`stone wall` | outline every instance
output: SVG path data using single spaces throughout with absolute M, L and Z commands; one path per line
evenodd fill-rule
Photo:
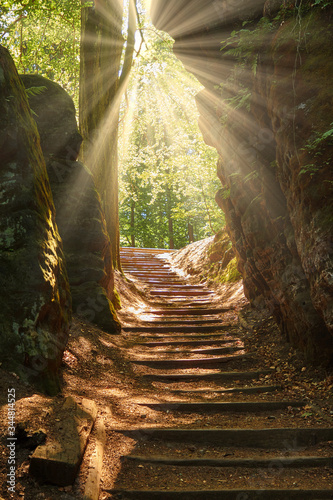
M 195 74 L 205 88 L 196 98 L 200 115 L 199 124 L 206 142 L 216 148 L 220 155 L 218 174 L 223 187 L 217 194 L 216 200 L 226 214 L 227 229 L 239 260 L 239 267 L 243 275 L 245 291 L 253 306 L 268 308 L 273 314 L 287 340 L 304 352 L 308 360 L 314 363 L 332 364 L 333 307 L 332 238 L 333 206 L 332 142 L 333 134 L 332 100 L 333 52 L 332 7 L 321 8 L 312 2 L 302 1 L 302 8 L 294 8 L 297 3 L 270 0 L 245 3 L 240 0 L 176 1 L 170 0 L 167 9 L 163 2 L 154 2 L 154 22 L 159 29 L 166 30 L 176 39 L 174 50 L 189 71 Z
M 13 62 L 7 50 L 0 46 L 0 213 L 0 304 L 0 360 L 4 368 L 15 371 L 25 380 L 38 383 L 41 388 L 52 394 L 58 391 L 59 383 L 57 374 L 67 340 L 71 313 L 71 301 L 61 242 L 55 219 L 55 211 L 49 182 L 35 122 L 32 117 L 25 92 Z

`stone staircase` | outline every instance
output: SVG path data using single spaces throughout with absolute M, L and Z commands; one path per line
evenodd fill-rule
M 120 252 L 124 271 L 140 279 L 148 286 L 155 305 L 144 325 L 123 329 L 133 369 L 157 393 L 152 398 L 150 390 L 147 398 L 136 402 L 139 407 L 153 410 L 155 420 L 135 425 L 132 429 L 114 428 L 115 432 L 131 437 L 136 443 L 134 450 L 122 458 L 122 466 L 113 489 L 106 490 L 107 498 L 113 499 L 250 500 L 320 500 L 333 498 L 332 447 L 333 429 L 324 423 L 308 426 L 295 410 L 304 406 L 307 402 L 287 399 L 280 386 L 269 381 L 271 372 L 253 352 L 246 352 L 243 341 L 222 318 L 227 308 L 213 306 L 215 294 L 204 286 L 193 286 L 171 269 L 167 262 L 158 255 L 165 250 L 125 249 Z

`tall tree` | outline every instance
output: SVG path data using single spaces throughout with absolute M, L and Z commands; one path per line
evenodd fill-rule
M 83 156 L 93 171 L 106 215 L 107 227 L 110 237 L 112 249 L 114 267 L 120 269 L 119 242 L 118 181 L 118 127 L 121 98 L 126 88 L 133 60 L 137 14 L 135 0 L 129 0 L 128 9 L 128 25 L 126 42 L 122 34 L 124 7 L 120 0 L 95 0 L 93 6 L 84 6 L 86 2 L 82 0 L 83 5 L 81 18 L 80 83 L 80 129 L 84 139 Z

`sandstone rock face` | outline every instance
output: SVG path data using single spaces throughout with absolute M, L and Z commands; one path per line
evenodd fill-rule
M 244 24 L 236 7 L 231 15 L 221 14 L 220 20 L 208 21 L 203 19 L 201 27 L 196 27 L 196 33 L 180 32 L 177 17 L 165 24 L 176 33 L 175 53 L 204 85 L 205 89 L 196 98 L 201 117 L 199 123 L 206 142 L 216 148 L 220 154 L 218 174 L 223 187 L 217 194 L 216 200 L 226 214 L 227 229 L 238 257 L 247 296 L 255 307 L 268 307 L 275 317 L 282 332 L 291 343 L 302 350 L 310 362 L 332 364 L 333 346 L 333 284 L 332 253 L 333 192 L 332 153 L 333 146 L 332 89 L 333 64 L 332 7 L 321 9 L 308 1 L 301 10 L 293 11 L 295 2 L 280 2 L 281 10 L 274 0 L 256 3 L 256 12 L 246 12 L 250 23 Z M 156 26 L 164 30 L 163 2 L 157 2 Z M 211 1 L 205 3 L 207 10 L 227 4 L 231 8 L 232 2 Z M 174 4 L 181 13 L 186 4 L 172 1 L 169 10 Z M 258 15 L 259 6 L 263 12 Z
M 42 150 L 45 158 L 56 210 L 56 219 L 63 242 L 73 303 L 73 312 L 96 324 L 110 333 L 115 333 L 121 330 L 112 302 L 114 287 L 110 240 L 106 230 L 105 219 L 100 198 L 96 190 L 92 175 L 85 166 L 77 160 L 82 138 L 78 132 L 73 101 L 62 87 L 39 75 L 20 75 L 25 88 L 44 88 L 44 91 L 29 98 L 30 105 L 35 114 L 35 119 L 40 133 Z
M 0 264 L 1 268 L 0 281 L 0 356 L 4 367 L 13 370 L 30 382 L 37 382 L 43 389 L 52 394 L 59 389 L 57 372 L 67 340 L 71 313 L 71 301 L 62 249 L 62 245 L 55 220 L 55 213 L 51 190 L 36 126 L 31 114 L 24 89 L 9 53 L 5 48 L 0 47 L 0 107 L 1 113 L 0 136 Z

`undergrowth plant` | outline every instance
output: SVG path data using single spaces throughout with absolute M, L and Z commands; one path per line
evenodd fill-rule
M 325 151 L 333 146 L 333 121 L 330 125 L 329 131 L 321 132 L 316 132 L 314 139 L 308 142 L 302 150 L 308 152 L 312 156 L 317 159 L 324 156 Z M 298 175 L 307 174 L 311 176 L 316 174 L 322 167 L 331 165 L 332 158 L 328 158 L 320 160 L 320 164 L 315 163 L 311 163 L 303 166 Z

